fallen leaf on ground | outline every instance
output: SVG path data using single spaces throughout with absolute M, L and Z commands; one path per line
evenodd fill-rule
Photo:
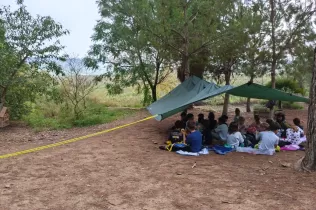
M 289 163 L 281 163 L 281 166 L 284 167 L 291 167 L 291 164 Z
M 192 167 L 192 168 L 196 167 L 196 163 L 194 163 Z

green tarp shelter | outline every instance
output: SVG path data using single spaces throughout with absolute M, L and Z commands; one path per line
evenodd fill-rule
M 283 92 L 279 90 L 273 89 L 267 87 L 252 83 L 247 83 L 241 86 L 235 87 L 228 85 L 220 87 L 214 83 L 206 81 L 194 76 L 192 76 L 163 97 L 146 108 L 153 115 L 157 115 L 156 120 L 160 121 L 184 110 L 193 103 L 207 99 L 224 93 L 228 93 L 235 96 L 254 98 L 259 99 L 276 100 L 296 102 L 308 102 L 309 99 L 291 94 Z

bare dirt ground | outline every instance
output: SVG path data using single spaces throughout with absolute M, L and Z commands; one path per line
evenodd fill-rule
M 177 116 L 161 122 L 151 120 L 120 130 L 74 143 L 21 156 L 0 160 L 0 210 L 41 210 L 45 209 L 58 210 L 101 210 L 109 209 L 113 210 L 164 209 L 187 209 L 246 210 L 283 209 L 292 210 L 296 209 L 316 210 L 316 174 L 300 173 L 289 167 L 282 167 L 283 162 L 292 164 L 303 156 L 305 152 L 281 152 L 274 156 L 257 156 L 239 153 L 233 153 L 223 156 L 213 154 L 197 157 L 186 157 L 164 151 L 160 151 L 154 142 L 161 144 L 166 140 L 168 130 Z M 83 135 L 130 122 L 148 116 L 148 112 L 142 111 L 137 116 L 112 123 L 83 129 L 78 128 L 64 131 L 55 131 L 39 133 L 34 133 L 26 127 L 10 127 L 0 131 L 0 154 L 17 151 L 51 143 L 60 140 Z M 286 111 L 289 121 L 298 116 L 306 122 L 307 116 L 307 111 Z M 191 168 L 195 162 L 197 167 Z

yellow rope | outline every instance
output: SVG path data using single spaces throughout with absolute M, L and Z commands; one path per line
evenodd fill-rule
M 113 131 L 130 126 L 138 123 L 143 122 L 156 117 L 157 115 L 149 117 L 148 117 L 144 119 L 140 120 L 130 123 L 113 128 L 102 131 L 84 136 L 78 137 L 63 141 L 47 145 L 34 148 L 26 150 L 16 152 L 3 155 L 0 155 L 0 159 L 3 159 L 11 157 L 17 156 L 34 152 L 42 150 L 59 146 L 75 142 L 86 139 L 92 137 L 107 133 Z

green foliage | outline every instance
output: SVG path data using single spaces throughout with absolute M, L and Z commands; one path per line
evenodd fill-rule
M 29 69 L 29 67 L 25 67 L 20 70 L 18 74 L 15 78 L 15 81 L 12 86 L 8 91 L 6 96 L 7 106 L 9 107 L 11 119 L 20 119 L 24 115 L 28 113 L 31 109 L 30 104 L 35 103 L 38 97 L 45 97 L 46 100 L 50 100 L 56 96 L 54 96 L 56 89 L 56 82 L 50 74 L 45 71 L 40 71 Z
M 86 108 L 86 103 L 88 96 L 92 93 L 95 88 L 97 84 L 97 80 L 95 80 L 93 76 L 89 76 L 90 71 L 85 67 L 83 63 L 80 59 L 72 58 L 67 61 L 66 66 L 63 70 L 65 74 L 64 76 L 59 75 L 57 76 L 58 80 L 61 85 L 60 94 L 60 98 L 66 105 L 66 106 L 76 119 L 80 118 Z
M 248 39 L 245 45 L 245 50 L 242 56 L 241 67 L 241 72 L 245 75 L 250 77 L 250 80 L 261 77 L 268 71 L 268 65 L 266 61 L 269 53 L 267 49 L 262 48 L 265 44 L 266 35 L 264 31 L 265 22 L 267 21 L 266 17 L 264 14 L 265 10 L 264 6 L 264 2 L 260 1 L 254 1 L 250 7 L 246 7 L 246 13 L 247 15 L 245 20 L 248 26 L 246 32 L 248 35 Z
M 152 17 L 149 1 L 142 0 L 138 1 L 123 1 L 117 2 L 113 0 L 109 1 L 99 1 L 99 9 L 102 16 L 102 20 L 98 21 L 93 38 L 94 44 L 91 48 L 89 55 L 85 60 L 86 65 L 93 68 L 98 68 L 100 63 L 107 66 L 107 73 L 101 76 L 110 81 L 106 86 L 110 94 L 121 94 L 123 88 L 132 86 L 136 87 L 144 93 L 144 101 L 146 101 L 151 94 L 152 101 L 157 99 L 156 91 L 157 85 L 161 83 L 172 70 L 168 68 L 170 60 L 167 55 L 165 49 L 160 47 L 155 37 L 149 35 L 146 26 L 146 20 Z
M 277 78 L 276 83 L 276 89 L 282 90 L 282 91 L 290 93 L 297 94 L 306 95 L 306 91 L 305 89 L 300 87 L 298 82 L 295 80 L 288 78 Z M 267 87 L 271 87 L 271 81 L 266 84 Z
M 134 112 L 130 110 L 118 109 L 110 109 L 106 107 L 102 104 L 98 104 L 91 101 L 87 104 L 87 108 L 81 116 L 76 120 L 70 111 L 61 104 L 58 105 L 52 102 L 41 101 L 36 105 L 31 113 L 23 117 L 24 121 L 33 128 L 38 131 L 46 129 L 63 129 L 70 128 L 76 126 L 81 127 L 86 126 L 90 126 L 104 123 L 108 123 L 122 118 L 126 116 L 134 115 Z
M 304 106 L 302 104 L 293 102 L 283 102 L 282 105 L 283 108 L 288 109 L 300 110 L 304 109 Z
M 267 1 L 261 0 L 264 4 L 265 10 L 264 16 L 268 17 L 265 25 L 266 39 L 267 41 L 263 47 L 269 50 L 267 61 L 271 64 L 271 79 L 274 80 L 277 70 L 283 71 L 282 67 L 288 63 L 288 56 L 297 53 L 295 49 L 307 45 L 315 40 L 316 36 L 313 24 L 315 12 L 315 2 L 311 0 L 301 1 L 286 0 L 282 1 L 273 0 Z
M 254 105 L 254 109 L 253 107 L 254 112 L 269 113 L 270 111 L 266 106 L 259 104 Z
M 40 16 L 32 17 L 23 4 L 23 1 L 19 1 L 19 8 L 15 11 L 11 11 L 10 7 L 2 6 L 0 9 L 0 60 L 0 104 L 6 104 L 10 107 L 11 117 L 18 118 L 28 110 L 25 102 L 33 102 L 38 95 L 46 94 L 51 91 L 52 78 L 46 72 L 62 73 L 61 68 L 56 61 L 64 60 L 66 56 L 59 56 L 64 47 L 60 43 L 58 39 L 62 36 L 68 34 L 68 31 L 63 29 L 61 25 L 48 16 L 44 17 Z
M 289 63 L 285 66 L 285 74 L 290 78 L 297 81 L 298 82 L 300 87 L 305 89 L 309 89 L 311 81 L 312 76 L 313 62 L 314 57 L 313 52 L 313 46 L 305 46 L 303 45 L 298 47 L 293 50 L 293 61 Z

